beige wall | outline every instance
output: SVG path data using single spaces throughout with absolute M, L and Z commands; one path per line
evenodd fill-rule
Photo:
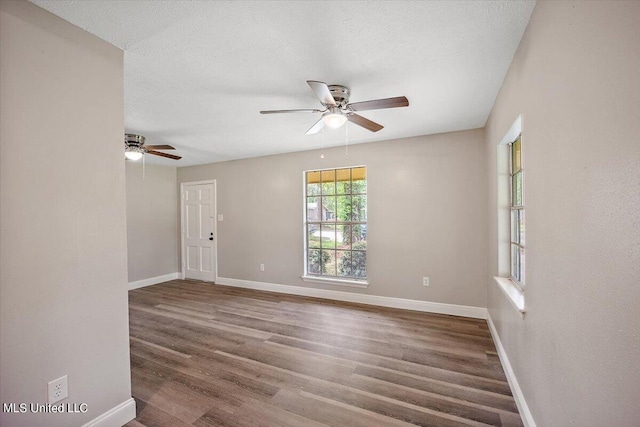
M 640 186 L 640 2 L 538 2 L 487 124 L 490 257 L 489 275 L 496 274 L 496 146 L 517 116 L 523 114 L 523 136 L 527 246 L 526 318 L 522 321 L 492 280 L 488 278 L 488 307 L 526 399 L 538 426 L 638 426 L 640 385 Z
M 86 414 L 0 414 L 2 426 L 79 426 L 130 398 L 127 294 L 125 191 L 125 174 L 122 156 L 123 108 L 123 52 L 27 2 L 1 1 L 0 6 L 0 216 L 1 220 L 0 295 L 0 402 L 47 403 L 47 382 L 68 374 L 69 403 L 87 403 Z
M 171 167 L 146 164 L 143 171 L 142 162 L 126 161 L 127 226 L 128 270 L 128 281 L 132 282 L 178 272 L 179 241 L 178 236 L 178 211 L 176 207 L 178 202 L 178 191 L 176 187 L 176 167 Z
M 349 146 L 349 160 L 345 159 L 345 148 L 325 149 L 325 158 L 321 160 L 319 151 L 309 151 L 182 168 L 178 168 L 178 182 L 217 179 L 218 213 L 224 215 L 224 222 L 218 222 L 218 264 L 221 277 L 299 286 L 314 287 L 454 304 L 485 307 L 486 291 L 482 278 L 486 276 L 486 178 L 483 130 L 469 131 Z M 303 272 L 303 171 L 320 168 L 328 168 L 366 164 L 368 171 L 368 244 L 368 271 L 370 286 L 366 290 L 303 282 L 300 278 Z M 431 277 L 431 287 L 422 286 L 422 276 Z M 259 272 L 259 263 L 265 263 L 265 272 Z

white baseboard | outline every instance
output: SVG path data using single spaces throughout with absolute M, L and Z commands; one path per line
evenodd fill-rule
M 167 281 L 179 279 L 181 277 L 180 273 L 176 272 L 177 273 L 172 273 L 164 275 L 136 281 L 128 283 L 130 290 L 165 282 Z
M 219 277 L 216 280 L 216 284 L 281 293 L 329 299 L 334 300 L 358 303 L 411 310 L 434 313 L 453 315 L 474 318 L 485 319 L 487 311 L 485 307 L 476 307 L 433 302 L 363 294 L 305 287 L 269 283 Z
M 536 427 L 536 424 L 531 413 L 510 363 L 497 331 L 488 311 L 487 312 L 487 320 L 491 334 L 493 339 L 502 365 L 505 371 L 506 376 L 511 389 L 522 420 L 525 427 Z
M 134 398 L 130 398 L 125 401 L 97 417 L 82 426 L 83 427 L 120 427 L 132 420 L 136 418 L 136 404 Z

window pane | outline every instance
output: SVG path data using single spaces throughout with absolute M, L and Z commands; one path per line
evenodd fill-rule
M 320 248 L 320 226 L 317 224 L 308 224 L 307 229 L 307 243 L 309 248 Z
M 356 168 L 352 170 L 352 194 L 363 194 L 367 192 L 366 168 Z
M 335 194 L 335 170 L 328 170 L 326 171 L 321 171 L 322 191 L 322 195 L 331 195 Z
M 338 265 L 337 270 L 337 275 L 343 277 L 348 277 L 352 276 L 351 271 L 351 251 L 337 251 L 337 261 Z
M 326 250 L 322 249 L 322 261 L 323 271 L 322 269 L 323 274 L 334 276 L 336 275 L 336 250 Z
M 512 206 L 523 206 L 522 195 L 522 172 L 517 172 L 512 178 L 512 189 L 513 193 L 512 198 Z
M 518 221 L 519 215 L 518 210 L 513 210 L 512 208 L 511 213 L 511 242 L 518 243 L 519 243 L 519 234 L 518 229 L 519 231 Z
M 521 156 L 521 140 L 519 137 L 512 145 L 511 149 L 512 153 L 512 173 L 518 172 L 522 169 Z
M 352 249 L 366 250 L 367 245 L 366 238 L 366 224 L 353 224 L 352 229 Z
M 353 182 L 360 181 L 365 181 L 365 183 L 367 178 L 366 173 L 366 167 L 359 167 L 355 168 L 352 168 L 352 180 Z
M 352 260 L 352 273 L 353 277 L 361 279 L 362 278 L 366 278 L 366 251 L 352 251 L 351 262 Z
M 306 178 L 307 196 L 316 195 L 320 195 L 320 172 L 307 172 Z
M 335 249 L 336 243 L 335 241 L 336 237 L 336 225 L 321 224 L 321 248 L 330 248 Z
M 521 245 L 525 245 L 525 213 L 524 209 L 520 209 L 519 211 L 518 209 L 519 215 L 519 241 Z
M 320 221 L 321 217 L 320 216 L 320 204 L 319 206 L 320 197 L 307 197 L 307 221 Z
M 320 250 L 314 249 L 310 249 L 308 252 L 308 256 L 307 267 L 308 273 L 313 274 L 320 274 L 321 269 L 320 254 Z
M 519 275 L 519 279 L 520 283 L 524 284 L 525 282 L 525 250 L 524 248 L 520 248 L 519 255 L 519 259 L 520 263 L 519 270 L 520 274 Z
M 519 271 L 519 247 L 515 245 L 511 245 L 511 274 L 513 278 L 519 281 L 520 280 Z
M 338 249 L 351 249 L 351 242 L 352 238 L 351 231 L 351 225 L 338 225 L 336 232 L 336 244 Z
M 351 191 L 351 169 L 338 169 L 336 172 L 336 184 L 337 194 L 349 194 Z
M 366 195 L 353 195 L 351 205 L 352 221 L 366 221 Z
M 322 204 L 321 221 L 336 221 L 336 196 L 322 196 Z
M 351 196 L 339 196 L 336 198 L 337 208 L 337 221 L 351 221 Z

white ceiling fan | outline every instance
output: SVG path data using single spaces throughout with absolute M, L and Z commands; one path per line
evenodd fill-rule
M 269 110 L 259 112 L 263 114 L 296 113 L 322 113 L 321 117 L 305 134 L 314 134 L 318 132 L 325 126 L 332 128 L 339 128 L 348 121 L 360 126 L 370 131 L 375 132 L 381 130 L 383 126 L 359 115 L 354 112 L 361 111 L 390 108 L 405 107 L 409 105 L 408 99 L 404 96 L 366 101 L 354 103 L 349 103 L 350 93 L 349 88 L 341 85 L 328 85 L 323 82 L 309 80 L 308 84 L 319 99 L 324 108 L 320 109 Z
M 155 150 L 175 150 L 175 148 L 169 145 L 145 145 L 146 138 L 144 136 L 135 134 L 125 134 L 124 142 L 125 144 L 125 157 L 130 160 L 139 160 L 145 153 L 177 160 L 181 159 L 183 157 L 161 152 Z

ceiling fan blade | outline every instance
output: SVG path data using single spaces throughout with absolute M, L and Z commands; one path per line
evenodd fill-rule
M 352 111 L 360 111 L 391 108 L 404 107 L 409 105 L 408 99 L 403 96 L 399 97 L 382 99 L 366 101 L 348 104 L 348 108 L 349 106 Z
M 322 103 L 324 105 L 333 106 L 337 105 L 326 83 L 317 81 L 307 81 L 308 84 Z
M 144 145 L 145 148 L 152 150 L 158 150 L 156 149 L 165 150 L 174 150 L 176 149 L 172 146 L 168 145 Z
M 307 135 L 314 134 L 315 134 L 321 130 L 324 126 L 324 122 L 322 118 L 320 118 L 306 133 Z
M 349 121 L 366 129 L 373 132 L 377 132 L 383 128 L 383 126 L 370 120 L 356 114 L 349 114 L 348 119 Z
M 161 152 L 156 151 L 152 150 L 147 150 L 147 153 L 150 154 L 168 158 L 176 160 L 178 160 L 182 158 L 181 156 L 178 156 Z
M 270 114 L 289 113 L 318 113 L 323 112 L 323 110 L 313 109 L 294 109 L 290 110 L 272 110 L 260 111 L 260 114 Z

